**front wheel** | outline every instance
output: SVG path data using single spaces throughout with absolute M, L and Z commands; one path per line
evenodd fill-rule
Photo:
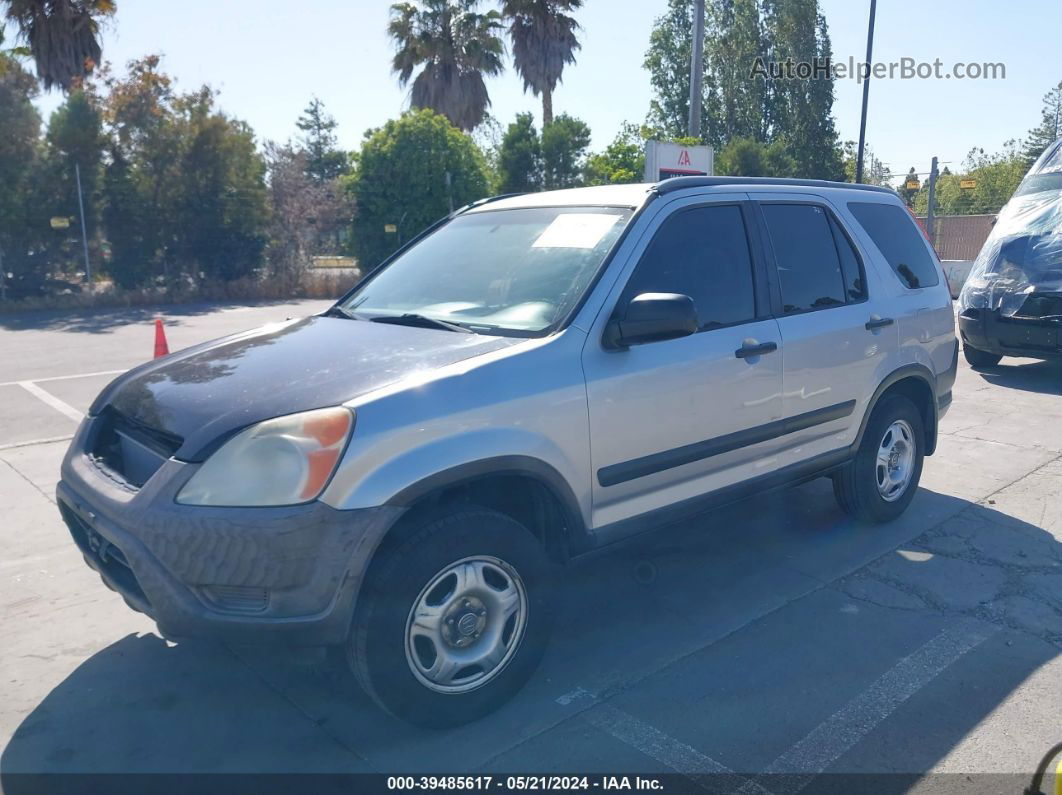
M 1003 356 L 973 348 L 968 345 L 963 345 L 963 351 L 964 357 L 971 366 L 977 368 L 996 366 L 1001 360 Z
M 862 441 L 854 458 L 833 476 L 834 493 L 841 508 L 860 520 L 877 523 L 887 522 L 901 515 L 913 498 L 919 482 L 923 464 L 925 436 L 921 414 L 909 399 L 901 395 L 892 395 L 882 400 L 874 409 L 865 429 Z
M 476 506 L 428 516 L 405 542 L 374 560 L 358 603 L 347 649 L 349 663 L 363 689 L 386 710 L 413 724 L 439 728 L 464 724 L 493 711 L 518 691 L 534 671 L 544 649 L 550 625 L 550 567 L 541 545 L 525 527 L 504 514 Z

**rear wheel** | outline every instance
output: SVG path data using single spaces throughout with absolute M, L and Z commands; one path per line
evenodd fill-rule
M 432 727 L 448 727 L 472 721 L 496 709 L 520 689 L 535 669 L 544 649 L 550 624 L 550 566 L 540 544 L 526 528 L 509 517 L 484 508 L 470 507 L 428 517 L 408 539 L 373 562 L 360 597 L 347 649 L 349 663 L 363 689 L 386 710 L 411 723 Z
M 865 429 L 862 441 L 854 459 L 833 476 L 834 492 L 841 509 L 861 520 L 876 523 L 889 521 L 901 515 L 913 498 L 921 475 L 924 453 L 924 427 L 920 412 L 908 398 L 901 395 L 891 395 L 880 401 L 873 411 Z
M 971 347 L 967 344 L 964 344 L 963 349 L 964 358 L 973 367 L 978 368 L 995 366 L 1001 361 L 1002 356 L 998 354 L 994 354 Z

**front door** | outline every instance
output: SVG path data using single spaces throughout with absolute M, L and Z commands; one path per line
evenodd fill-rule
M 610 541 L 630 530 L 630 524 L 618 522 L 719 489 L 757 474 L 774 447 L 774 440 L 756 442 L 757 429 L 780 418 L 783 351 L 776 321 L 770 315 L 758 238 L 748 236 L 753 226 L 752 208 L 743 195 L 709 201 L 702 197 L 677 200 L 661 209 L 626 272 L 617 282 L 585 345 L 583 356 L 589 403 L 593 489 L 593 527 L 606 527 L 600 541 Z M 634 296 L 653 292 L 686 294 L 693 299 L 699 318 L 699 331 L 686 337 L 631 346 L 624 350 L 608 350 L 601 339 L 608 318 L 620 315 Z M 765 346 L 759 355 L 747 355 L 755 346 Z

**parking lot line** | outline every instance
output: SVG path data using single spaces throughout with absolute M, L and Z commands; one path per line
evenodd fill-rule
M 757 783 L 733 771 L 724 765 L 690 746 L 675 739 L 624 711 L 607 704 L 599 704 L 582 714 L 582 718 L 599 729 L 712 791 L 726 791 L 737 788 L 744 792 L 765 794 L 770 792 Z
M 20 385 L 27 382 L 40 383 L 95 377 L 117 375 L 128 371 L 126 370 L 112 370 L 110 371 L 101 371 L 57 376 L 53 376 L 5 382 L 0 382 L 0 386 L 5 386 Z
M 1000 629 L 973 619 L 965 619 L 957 622 L 902 659 L 868 688 L 827 719 L 770 764 L 760 775 L 770 776 L 771 789 L 776 793 L 796 793 L 853 747 L 912 696 L 960 658 Z M 737 789 L 738 795 L 749 795 L 763 790 L 754 780 Z
M 68 441 L 73 438 L 72 435 L 65 435 L 61 436 L 49 437 L 9 443 L 0 444 L 0 452 L 13 449 L 51 443 L 55 443 L 59 442 Z
M 80 422 L 84 415 L 79 411 L 63 401 L 46 391 L 42 388 L 32 381 L 19 381 L 17 384 L 43 402 L 66 416 L 76 422 Z

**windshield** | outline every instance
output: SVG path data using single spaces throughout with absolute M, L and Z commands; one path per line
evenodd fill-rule
M 343 302 L 342 309 L 370 319 L 414 314 L 459 325 L 474 331 L 532 335 L 553 328 L 575 306 L 632 214 L 627 208 L 565 207 L 486 211 L 458 216 L 393 261 Z

